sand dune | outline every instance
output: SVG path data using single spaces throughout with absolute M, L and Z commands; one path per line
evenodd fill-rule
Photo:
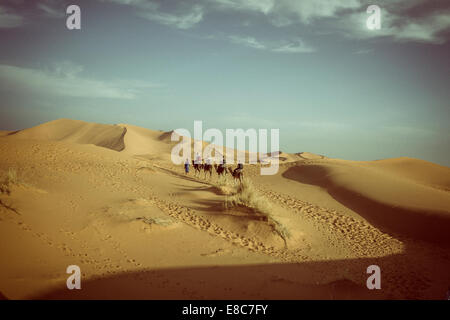
M 125 146 L 123 152 L 132 155 L 146 155 L 163 158 L 165 160 L 170 160 L 170 154 L 172 147 L 175 143 L 171 142 L 171 132 L 166 132 L 156 131 L 125 124 L 120 124 L 120 126 L 126 129 L 126 134 L 124 138 Z M 165 137 L 162 140 L 161 137 Z
M 318 155 L 313 153 L 307 152 L 302 152 L 294 154 L 303 159 L 312 160 L 323 159 L 327 157 L 320 155 Z
M 438 165 L 424 160 L 408 158 L 397 158 L 395 159 L 389 159 L 370 162 L 373 167 L 382 169 L 385 173 L 391 173 L 411 180 L 418 183 L 449 191 L 450 189 L 450 168 Z
M 279 299 L 284 298 L 342 299 L 372 299 L 389 298 L 424 299 L 444 297 L 450 278 L 449 232 L 450 200 L 449 191 L 450 169 L 421 160 L 405 158 L 363 162 L 338 160 L 305 152 L 297 154 L 279 153 L 285 158 L 276 176 L 259 176 L 259 165 L 246 166 L 245 173 L 252 185 L 251 194 L 290 235 L 284 238 L 267 219 L 262 219 L 252 211 L 237 207 L 225 208 L 228 192 L 219 192 L 223 187 L 236 193 L 237 187 L 231 179 L 208 178 L 185 175 L 182 168 L 170 162 L 170 152 L 175 142 L 170 141 L 171 132 L 154 131 L 126 124 L 107 125 L 62 119 L 24 130 L 0 134 L 0 169 L 2 184 L 0 203 L 0 290 L 9 299 L 26 298 L 181 298 Z M 365 286 L 367 267 L 375 263 L 383 269 L 383 291 L 369 291 Z M 83 275 L 81 292 L 68 291 L 65 286 L 67 265 L 80 265 Z
M 283 173 L 284 177 L 303 183 L 316 185 L 325 189 L 335 199 L 356 212 L 373 224 L 383 229 L 415 237 L 442 242 L 450 242 L 450 196 L 448 192 L 430 187 L 430 185 L 436 185 L 436 177 L 431 174 L 430 179 L 426 179 L 426 171 L 433 173 L 437 171 L 445 171 L 446 169 L 429 163 L 419 169 L 417 165 L 417 161 L 409 160 L 415 167 L 414 173 L 409 174 L 403 167 L 397 171 L 395 165 L 399 162 L 396 160 L 382 162 L 381 166 L 376 162 L 361 163 L 357 164 L 343 161 L 318 164 L 299 165 L 288 169 Z M 389 170 L 384 168 L 388 162 Z M 438 182 L 444 182 L 444 177 Z M 448 177 L 450 174 L 447 168 Z
M 182 137 L 174 131 L 157 131 L 126 124 L 120 124 L 120 126 L 127 130 L 124 138 L 125 144 L 125 148 L 121 152 L 131 155 L 145 157 L 148 159 L 170 161 L 170 155 L 173 147 L 181 141 Z M 191 158 L 194 158 L 194 146 L 195 140 L 191 138 Z M 203 147 L 207 146 L 209 143 L 201 141 Z M 172 141 L 172 135 L 173 133 L 176 141 Z M 219 154 L 216 159 L 221 159 Z
M 125 146 L 123 140 L 126 132 L 123 127 L 117 126 L 83 122 L 83 121 L 64 119 L 59 119 L 28 129 L 18 131 L 8 136 L 13 139 L 30 139 L 56 141 L 62 141 L 81 144 L 93 144 L 97 146 L 103 147 L 118 151 L 123 150 Z

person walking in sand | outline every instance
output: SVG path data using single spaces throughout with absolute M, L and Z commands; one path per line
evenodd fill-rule
M 190 165 L 189 160 L 187 157 L 184 165 L 185 171 L 186 176 L 189 172 L 189 167 Z

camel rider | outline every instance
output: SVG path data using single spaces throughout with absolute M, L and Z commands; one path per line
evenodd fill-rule
M 240 162 L 239 162 L 237 167 L 234 171 L 234 174 L 238 174 L 238 173 L 243 171 L 243 164 Z
M 219 163 L 219 168 L 225 168 L 226 163 L 225 156 L 223 156 L 222 163 Z
M 198 153 L 196 153 L 195 162 L 195 164 L 202 164 L 202 158 L 200 154 Z

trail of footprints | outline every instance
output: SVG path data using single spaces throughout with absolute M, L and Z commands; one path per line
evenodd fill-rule
M 286 249 L 277 249 L 271 246 L 267 247 L 264 243 L 253 238 L 249 238 L 234 232 L 227 230 L 216 224 L 195 214 L 195 211 L 187 207 L 163 200 L 155 196 L 151 195 L 149 199 L 154 205 L 174 219 L 180 220 L 185 223 L 195 228 L 209 233 L 222 238 L 234 244 L 245 248 L 251 251 L 270 255 L 287 262 L 293 262 L 307 259 L 299 252 L 289 251 Z
M 375 255 L 381 253 L 385 254 L 387 248 L 392 248 L 394 243 L 399 249 L 402 243 L 364 222 L 328 209 L 324 208 L 269 190 L 258 188 L 259 192 L 270 199 L 281 204 L 282 206 L 300 213 L 304 217 L 313 219 L 321 224 L 327 224 L 335 231 L 338 236 L 344 237 L 351 246 L 356 255 L 361 256 Z M 150 201 L 160 209 L 171 217 L 180 220 L 193 227 L 224 239 L 249 250 L 269 255 L 285 261 L 293 262 L 307 260 L 306 256 L 297 251 L 285 249 L 277 249 L 253 238 L 249 238 L 229 230 L 225 230 L 220 226 L 205 219 L 196 214 L 194 210 L 175 203 L 163 200 L 154 195 L 150 195 Z M 97 269 L 102 270 L 106 268 L 115 269 L 113 264 L 108 261 L 99 261 L 90 257 L 87 253 L 79 253 L 78 256 L 84 260 L 81 261 L 91 264 Z M 120 243 L 112 239 L 111 235 L 102 234 L 103 240 L 109 242 L 115 250 L 121 254 L 127 262 L 139 266 L 143 265 L 129 258 L 124 250 L 120 248 Z M 63 243 L 55 246 L 69 256 L 77 256 L 72 249 Z M 52 240 L 44 234 L 35 232 L 34 235 L 49 245 L 54 245 Z M 32 227 L 20 221 L 21 228 L 30 232 Z M 75 237 L 75 233 L 68 231 L 62 230 L 74 240 L 81 241 Z M 86 243 L 81 247 L 88 247 Z M 101 233 L 100 229 L 96 230 Z
M 331 229 L 341 237 L 347 237 L 356 253 L 360 256 L 365 256 L 379 252 L 386 252 L 383 244 L 390 245 L 396 240 L 382 233 L 377 229 L 361 221 L 358 221 L 350 217 L 340 214 L 335 211 L 313 205 L 303 201 L 268 190 L 257 188 L 258 192 L 275 202 L 279 203 L 286 208 L 301 213 L 304 217 L 311 218 L 322 224 L 324 223 L 331 225 Z M 164 201 L 154 196 L 150 196 L 153 203 L 173 218 L 180 219 L 187 224 L 225 239 L 250 250 L 266 254 L 289 261 L 304 261 L 306 257 L 298 252 L 286 249 L 278 250 L 272 247 L 267 247 L 261 242 L 243 236 L 230 231 L 226 231 L 221 227 L 196 215 L 192 209 Z M 166 168 L 171 171 L 176 168 Z
M 77 238 L 76 233 L 63 229 L 59 229 L 59 232 L 63 233 L 73 241 L 79 242 L 81 249 L 88 249 L 75 252 L 66 242 L 60 243 L 54 241 L 46 233 L 34 231 L 30 225 L 20 220 L 14 220 L 10 222 L 14 223 L 25 232 L 29 232 L 36 238 L 50 247 L 54 247 L 62 251 L 64 256 L 74 258 L 73 264 L 81 263 L 82 264 L 88 264 L 94 268 L 94 275 L 103 275 L 114 274 L 123 271 L 119 260 L 119 263 L 115 263 L 111 258 L 103 257 L 102 253 L 97 253 L 95 257 L 91 254 L 85 252 L 90 249 L 88 243 Z M 121 250 L 118 243 L 116 241 L 112 246 L 123 255 L 124 260 L 129 264 L 138 267 L 143 265 L 132 258 L 129 258 L 125 251 Z M 110 238 L 103 238 L 104 242 Z M 86 277 L 86 274 L 82 275 Z
M 318 229 L 322 229 L 326 226 L 324 231 L 326 232 L 331 230 L 334 236 L 342 240 L 345 245 L 350 247 L 354 255 L 361 257 L 377 256 L 401 252 L 402 248 L 402 242 L 382 232 L 364 221 L 342 214 L 334 210 L 318 206 L 295 198 L 288 195 L 284 195 L 261 187 L 257 187 L 258 192 L 287 209 L 301 214 L 302 218 L 312 219 Z M 252 251 L 263 253 L 288 261 L 301 261 L 307 258 L 297 251 L 285 249 L 280 250 L 273 247 L 266 247 L 263 243 L 256 240 L 247 238 L 231 231 L 225 230 L 221 227 L 195 214 L 195 210 L 162 200 L 154 196 L 150 196 L 153 203 L 170 216 L 174 218 L 179 219 L 192 226 L 220 237 L 235 244 L 246 248 Z M 167 169 L 174 170 L 174 168 Z
M 110 258 L 105 258 L 100 260 L 96 259 L 90 258 L 88 254 L 78 254 L 83 259 L 79 262 L 83 263 L 87 263 L 94 266 L 97 271 L 95 275 L 105 276 L 103 275 L 114 274 L 123 271 L 123 267 L 121 265 L 122 261 L 133 267 L 141 267 L 143 264 L 128 256 L 126 251 L 122 249 L 119 242 L 113 239 L 111 235 L 104 233 L 99 229 L 97 227 L 96 231 L 100 234 L 100 240 L 105 242 L 111 246 L 113 250 L 119 253 L 122 258 L 115 262 Z M 77 241 L 81 244 L 81 248 L 89 248 L 89 243 L 76 237 L 76 233 L 69 231 L 61 230 L 71 237 L 72 239 Z M 103 256 L 100 252 L 96 256 Z
M 337 236 L 343 238 L 345 245 L 349 246 L 354 254 L 359 257 L 364 258 L 371 256 L 376 257 L 399 253 L 402 251 L 402 242 L 399 240 L 381 232 L 381 231 L 367 223 L 345 215 L 333 210 L 314 205 L 307 202 L 296 199 L 287 195 L 283 195 L 270 190 L 259 188 L 260 192 L 272 200 L 289 209 L 294 210 L 303 216 L 318 222 L 322 227 L 325 223 L 335 232 Z M 404 262 L 402 257 L 398 257 L 398 263 L 391 262 L 390 271 L 385 275 L 393 281 L 386 282 L 390 284 L 385 290 L 396 296 L 407 297 L 417 297 L 423 295 L 423 291 L 430 287 L 431 280 L 425 276 L 423 270 L 415 271 L 404 269 Z
M 351 246 L 353 252 L 360 257 L 375 256 L 384 255 L 388 253 L 396 253 L 402 251 L 402 242 L 382 232 L 364 221 L 357 220 L 350 216 L 342 214 L 336 211 L 308 203 L 297 199 L 287 195 L 283 195 L 274 191 L 261 188 L 257 188 L 260 193 L 288 209 L 293 210 L 306 218 L 315 220 L 320 225 L 328 225 L 330 229 L 339 237 L 344 239 L 347 244 Z

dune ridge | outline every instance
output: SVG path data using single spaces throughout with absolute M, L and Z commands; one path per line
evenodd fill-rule
M 34 139 L 39 140 L 62 141 L 80 144 L 91 144 L 117 151 L 121 151 L 125 148 L 124 137 L 126 134 L 126 129 L 120 126 L 91 123 L 78 120 L 62 119 L 51 121 L 29 129 L 20 130 L 10 133 L 8 136 L 14 139 Z

